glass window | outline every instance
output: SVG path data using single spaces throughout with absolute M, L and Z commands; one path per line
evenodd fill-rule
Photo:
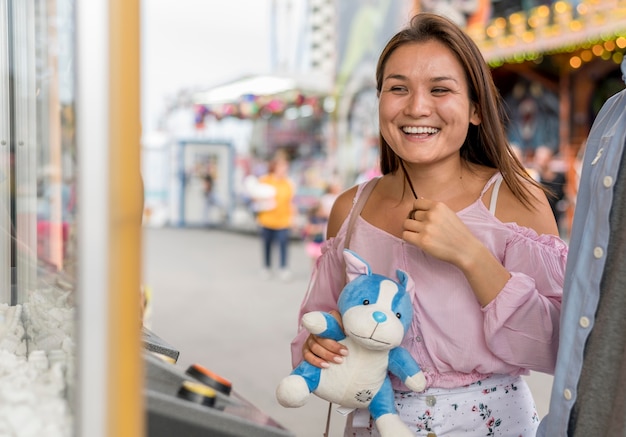
M 75 377 L 75 296 L 74 289 L 76 270 L 76 172 L 74 38 L 74 2 L 70 0 L 0 0 L 0 316 L 0 351 L 16 363 L 9 372 L 0 377 L 0 391 L 25 391 L 23 398 L 33 401 L 20 403 L 23 420 L 14 414 L 9 422 L 0 416 L 0 424 L 11 423 L 20 428 L 32 430 L 32 435 L 72 435 L 72 396 Z M 10 409 L 2 409 L 1 414 L 11 414 Z M 28 378 L 28 385 L 19 379 Z

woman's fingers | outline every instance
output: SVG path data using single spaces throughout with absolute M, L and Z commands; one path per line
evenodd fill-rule
M 334 340 L 322 338 L 314 335 L 310 335 L 303 345 L 303 358 L 311 364 L 317 367 L 326 368 L 331 363 L 341 364 L 343 361 L 343 356 L 347 356 L 347 348 Z
M 408 217 L 404 222 L 404 231 L 401 237 L 406 241 L 420 248 L 432 256 L 456 265 L 463 259 L 463 252 L 471 248 L 475 242 L 475 238 L 459 218 L 456 213 L 444 204 L 424 199 L 416 199 Z

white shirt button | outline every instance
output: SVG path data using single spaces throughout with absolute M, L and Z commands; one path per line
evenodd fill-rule
M 594 248 L 593 253 L 594 257 L 598 259 L 602 257 L 604 253 L 603 249 L 599 246 Z
M 590 324 L 590 321 L 588 317 L 582 316 L 579 320 L 579 322 L 580 326 L 584 328 L 588 328 Z
M 425 401 L 428 406 L 431 407 L 435 406 L 437 401 L 435 396 L 430 395 L 428 396 L 427 396 Z
M 417 342 L 421 342 L 422 341 L 422 337 L 418 335 L 418 336 L 415 337 L 415 341 Z
M 567 389 L 565 389 L 563 393 L 565 400 L 571 400 L 572 398 L 572 394 L 571 390 Z
M 610 176 L 605 176 L 603 179 L 603 185 L 607 188 L 611 187 L 613 183 L 613 178 Z

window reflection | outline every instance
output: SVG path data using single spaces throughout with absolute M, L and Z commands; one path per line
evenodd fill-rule
M 1 253 L 0 284 L 2 288 L 0 307 L 0 399 L 13 399 L 11 406 L 0 408 L 0 435 L 5 435 L 3 425 L 10 422 L 16 430 L 28 430 L 31 435 L 72 436 L 76 346 L 75 341 L 76 215 L 76 174 L 74 40 L 74 0 L 0 0 L 0 200 L 3 204 L 0 210 L 0 249 Z

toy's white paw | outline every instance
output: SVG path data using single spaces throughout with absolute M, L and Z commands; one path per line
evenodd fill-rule
M 323 332 L 327 329 L 327 324 L 326 319 L 323 313 L 318 311 L 315 311 L 304 314 L 302 318 L 302 324 L 310 333 L 315 334 L 319 334 Z
M 276 390 L 276 397 L 279 403 L 284 407 L 300 407 L 305 404 L 310 394 L 307 384 L 303 377 L 296 375 L 289 375 L 280 382 Z
M 413 437 L 415 436 L 404 422 L 400 418 L 397 414 L 385 414 L 377 419 L 375 423 L 381 437 Z
M 420 392 L 424 390 L 426 386 L 426 380 L 423 372 L 421 371 L 413 376 L 409 377 L 404 381 L 405 385 L 415 392 Z

